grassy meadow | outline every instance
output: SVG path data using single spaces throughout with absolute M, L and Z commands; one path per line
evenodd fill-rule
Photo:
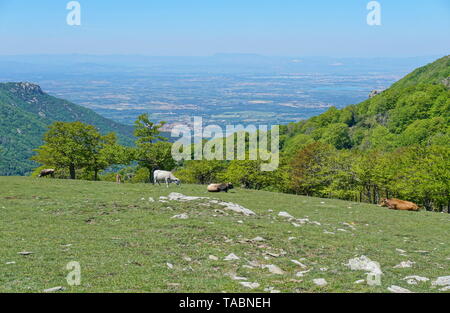
M 289 293 L 318 292 L 388 292 L 388 287 L 396 285 L 414 292 L 441 292 L 431 283 L 439 277 L 450 275 L 450 215 L 425 212 L 398 212 L 367 204 L 240 189 L 220 194 L 207 194 L 205 186 L 193 185 L 172 186 L 168 189 L 164 186 L 26 178 L 22 177 L 0 177 L 0 292 L 41 292 L 46 289 L 61 286 L 68 292 L 267 292 L 274 290 Z M 369 286 L 366 282 L 354 283 L 367 277 L 364 271 L 353 271 L 345 265 L 350 259 L 363 255 L 379 263 L 383 272 L 381 286 Z M 172 191 L 191 196 L 211 197 L 238 204 L 255 212 L 255 216 L 248 216 L 228 210 L 205 199 L 185 202 L 175 201 L 159 202 L 159 196 L 168 196 Z M 65 265 L 72 261 L 80 262 L 81 269 L 81 286 L 69 286 L 65 280 L 69 272 Z M 428 277 L 429 281 L 410 285 L 403 278 L 414 275 Z M 308 218 L 310 222 L 295 226 L 296 221 L 280 216 L 278 212 L 286 212 L 298 219 Z M 276 265 L 284 274 L 274 274 L 264 265 Z M 414 262 L 410 268 L 393 268 L 404 261 Z M 241 282 L 259 283 L 258 287 L 252 289 L 242 286 Z M 240 259 L 228 261 L 223 259 L 232 252 Z M 327 285 L 319 286 L 313 281 L 320 278 L 326 279 Z M 189 215 L 187 219 L 171 218 L 182 213 Z M 19 252 L 33 252 L 25 256 Z M 298 260 L 304 267 L 291 261 Z M 298 277 L 297 272 L 306 272 Z

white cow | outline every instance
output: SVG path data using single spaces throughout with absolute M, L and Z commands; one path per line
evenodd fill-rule
M 156 170 L 153 174 L 154 182 L 154 184 L 158 183 L 159 186 L 161 181 L 162 181 L 166 183 L 167 188 L 169 187 L 169 183 L 176 183 L 178 186 L 181 183 L 179 179 L 174 176 L 171 172 L 167 171 Z

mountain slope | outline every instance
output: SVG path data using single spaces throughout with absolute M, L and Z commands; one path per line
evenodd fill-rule
M 160 202 L 147 200 L 177 192 L 189 196 L 207 197 L 205 186 L 185 185 L 167 188 L 144 184 L 116 184 L 97 182 L 43 179 L 38 180 L 27 177 L 0 177 L 0 192 L 3 209 L 0 206 L 0 253 L 4 270 L 0 271 L 0 292 L 38 292 L 57 286 L 64 286 L 68 292 L 269 292 L 273 289 L 285 293 L 306 292 L 387 292 L 390 286 L 395 285 L 417 292 L 439 292 L 445 286 L 433 286 L 432 282 L 439 277 L 449 275 L 450 237 L 446 236 L 449 220 L 447 215 L 424 212 L 399 212 L 367 204 L 240 189 L 213 195 L 220 200 L 238 204 L 252 211 L 257 215 L 246 216 L 228 209 L 207 199 L 186 202 L 180 201 Z M 347 265 L 350 260 L 363 255 L 378 263 L 383 274 L 379 285 L 368 285 L 366 270 L 352 270 Z M 65 271 L 66 263 L 74 260 L 80 263 L 82 270 L 82 282 L 80 286 L 68 286 L 66 280 L 69 270 Z M 413 275 L 425 276 L 429 281 L 411 284 L 404 278 Z M 406 261 L 414 262 L 411 268 L 395 268 L 399 264 Z M 314 282 L 318 278 L 326 279 L 327 285 L 319 288 Z M 258 283 L 253 290 L 245 287 L 240 282 Z M 240 259 L 228 261 L 223 259 L 232 252 Z M 18 251 L 31 251 L 32 255 L 24 256 L 18 255 Z M 282 270 L 282 274 L 272 274 L 275 265 Z M 278 216 L 281 211 L 289 213 L 293 218 Z M 188 215 L 187 219 L 172 218 L 181 214 Z M 17 264 L 4 265 L 11 260 Z
M 42 136 L 46 131 L 48 125 L 55 121 L 79 121 L 96 126 L 103 133 L 116 132 L 121 143 L 129 146 L 132 142 L 132 127 L 117 123 L 101 116 L 89 109 L 79 106 L 68 101 L 56 98 L 43 92 L 39 86 L 28 83 L 0 83 L 0 175 L 24 175 L 29 173 L 36 164 L 28 159 L 33 155 L 33 150 L 42 144 Z

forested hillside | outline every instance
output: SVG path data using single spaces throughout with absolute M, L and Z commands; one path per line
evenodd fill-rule
M 95 126 L 103 133 L 113 132 L 117 133 L 119 140 L 122 144 L 128 145 L 132 143 L 132 127 L 126 126 L 107 119 L 97 114 L 91 110 L 61 99 L 56 98 L 43 92 L 39 86 L 29 83 L 0 83 L 0 175 L 28 175 L 37 164 L 29 159 L 33 154 L 33 150 L 42 145 L 42 136 L 47 130 L 47 126 L 56 121 L 81 121 Z
M 388 89 L 361 103 L 339 110 L 333 107 L 323 114 L 304 121 L 287 125 L 281 127 L 281 141 L 282 150 L 280 167 L 276 172 L 265 173 L 259 170 L 260 161 L 236 161 L 226 162 L 216 161 L 186 162 L 178 173 L 186 182 L 207 183 L 211 181 L 229 181 L 247 188 L 271 190 L 312 196 L 336 198 L 377 203 L 381 197 L 396 197 L 416 202 L 428 210 L 450 211 L 450 56 L 446 56 L 411 73 Z

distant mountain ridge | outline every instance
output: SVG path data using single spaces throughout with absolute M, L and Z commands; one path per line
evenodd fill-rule
M 133 141 L 133 128 L 105 118 L 91 110 L 62 99 L 47 95 L 38 85 L 26 82 L 16 82 L 12 83 L 0 83 L 0 175 L 26 175 L 37 165 L 28 159 L 33 155 L 33 150 L 42 144 L 42 137 L 48 126 L 55 121 L 79 121 L 96 126 L 103 133 L 116 132 L 121 143 L 127 145 L 131 145 Z

